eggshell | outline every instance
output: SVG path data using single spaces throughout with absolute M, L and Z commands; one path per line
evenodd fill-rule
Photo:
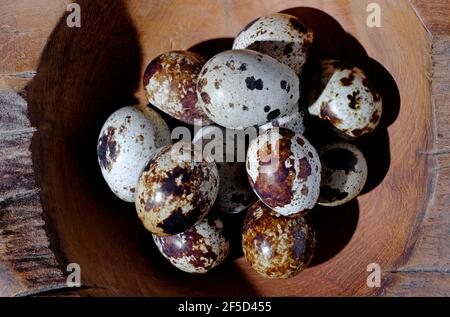
M 235 214 L 245 210 L 255 201 L 256 197 L 248 182 L 245 167 L 245 135 L 241 131 L 215 126 L 208 126 L 201 129 L 196 133 L 193 139 L 193 144 L 198 144 L 202 149 L 206 150 L 205 146 L 206 144 L 214 146 L 215 151 L 222 151 L 222 155 L 215 160 L 219 171 L 220 181 L 219 191 L 213 210 L 219 214 Z M 242 151 L 241 155 L 237 156 L 238 151 Z M 244 159 L 239 161 L 240 156 Z M 243 143 L 238 145 L 238 141 Z
M 243 128 L 255 125 L 260 125 L 290 113 L 295 109 L 300 95 L 299 80 L 294 71 L 269 56 L 248 50 L 229 50 L 216 55 L 205 64 L 200 74 L 197 85 L 197 91 L 199 102 L 210 119 L 219 125 L 229 128 Z
M 268 130 L 268 129 L 276 127 L 281 128 L 285 128 L 290 130 L 297 134 L 304 134 L 305 130 L 304 115 L 304 111 L 299 106 L 299 110 L 294 110 L 294 112 L 285 116 L 276 119 L 263 125 L 259 129 L 262 131 Z
M 280 13 L 276 13 L 259 18 L 247 25 L 238 35 L 235 39 L 233 45 L 233 49 L 251 49 L 270 56 L 285 64 L 295 71 L 299 76 L 302 72 L 303 66 L 306 61 L 312 46 L 313 40 L 313 31 L 307 27 L 297 18 L 291 15 Z
M 296 215 L 313 208 L 319 196 L 321 169 L 320 160 L 316 151 L 304 137 L 287 129 L 280 128 L 265 131 L 254 140 L 250 144 L 247 154 L 246 168 L 250 184 L 256 194 L 268 207 L 285 216 Z
M 321 69 L 317 79 L 317 83 L 308 96 L 309 102 L 309 113 L 327 122 L 342 136 L 347 139 L 353 139 L 372 132 L 379 123 L 382 113 L 382 101 L 380 96 L 362 70 L 356 67 L 347 65 L 341 62 L 334 60 L 325 60 L 321 62 Z
M 135 188 L 141 171 L 150 158 L 158 148 L 166 145 L 171 144 L 170 131 L 164 120 L 154 111 L 148 108 L 144 110 L 140 110 L 133 106 L 127 106 L 115 111 L 106 121 L 101 129 L 97 144 L 97 151 L 98 159 L 102 174 L 110 189 L 121 199 L 128 202 L 134 202 L 135 194 Z
M 211 122 L 198 105 L 196 91 L 196 82 L 200 71 L 205 62 L 204 58 L 195 53 L 184 51 L 172 51 L 160 55 L 150 62 L 144 74 L 144 86 L 149 102 L 163 111 L 175 118 L 189 124 L 201 124 L 195 120 L 202 120 L 204 124 L 210 124 Z
M 285 217 L 280 215 L 264 205 L 261 201 L 257 201 L 254 205 L 251 206 L 246 216 L 242 237 L 242 245 L 245 258 L 249 262 L 253 269 L 263 276 L 268 278 L 277 279 L 289 278 L 295 276 L 306 268 L 309 264 L 313 256 L 315 244 L 315 233 L 314 229 L 304 217 Z
M 368 169 L 366 161 L 362 152 L 355 146 L 346 142 L 340 142 L 338 143 L 330 144 L 319 146 L 318 150 L 322 165 L 322 179 L 318 204 L 326 206 L 339 206 L 355 198 L 362 190 L 367 179 Z
M 159 236 L 153 235 L 153 238 L 159 250 L 167 260 L 176 267 L 184 272 L 193 273 L 205 273 L 223 262 L 226 258 L 229 252 L 229 241 L 224 233 L 224 226 L 221 220 L 212 216 L 208 216 L 202 220 L 195 226 L 181 233 L 170 236 Z
M 185 231 L 200 221 L 210 210 L 217 196 L 219 183 L 219 174 L 215 163 L 197 159 L 198 157 L 192 145 L 188 143 L 184 144 L 179 142 L 174 145 L 165 147 L 157 152 L 145 167 L 139 179 L 136 195 L 136 209 L 139 217 L 147 230 L 157 235 L 172 235 Z

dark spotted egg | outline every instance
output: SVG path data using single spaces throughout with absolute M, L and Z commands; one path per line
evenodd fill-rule
M 170 133 L 169 128 L 162 118 L 153 110 L 147 108 L 141 110 L 134 106 L 127 106 L 115 111 L 106 121 L 101 129 L 97 144 L 97 151 L 98 159 L 103 177 L 110 188 L 118 197 L 127 202 L 134 202 L 135 196 L 135 188 L 141 171 L 147 162 L 158 148 L 167 145 L 171 143 Z
M 318 204 L 326 206 L 339 206 L 349 201 L 357 196 L 362 190 L 367 179 L 368 169 L 366 161 L 361 151 L 355 145 L 345 142 L 336 143 L 318 146 L 318 151 L 322 165 L 322 179 Z
M 296 108 L 300 93 L 299 86 L 299 78 L 292 69 L 269 56 L 249 50 L 229 50 L 216 55 L 205 64 L 199 76 L 197 87 L 197 91 L 199 102 L 210 119 L 219 125 L 229 128 L 243 128 L 255 125 L 260 125 L 290 113 Z
M 263 131 L 276 127 L 289 129 L 297 134 L 304 134 L 305 130 L 304 117 L 304 112 L 303 108 L 299 108 L 292 113 L 282 117 L 278 118 L 259 127 L 260 130 Z
M 315 231 L 305 217 L 284 217 L 264 205 L 261 201 L 257 201 L 254 205 L 251 206 L 246 216 L 242 237 L 242 245 L 245 258 L 249 262 L 253 269 L 263 276 L 268 278 L 277 279 L 289 278 L 295 276 L 308 266 L 313 256 L 315 244 Z
M 219 174 L 215 163 L 204 160 L 199 160 L 191 144 L 179 142 L 171 146 L 165 146 L 156 153 L 144 168 L 138 182 L 136 196 L 136 209 L 139 217 L 147 230 L 156 235 L 172 235 L 185 231 L 200 221 L 210 210 L 217 196 L 219 184 Z
M 380 96 L 362 70 L 356 67 L 347 65 L 341 62 L 334 60 L 325 60 L 321 62 L 321 68 L 315 79 L 314 87 L 311 91 L 308 97 L 309 101 L 309 113 L 327 122 L 342 136 L 347 139 L 353 139 L 372 132 L 376 127 L 380 120 L 382 112 L 382 101 Z
M 245 154 L 246 150 L 245 141 L 245 135 L 243 130 L 228 129 L 217 126 L 208 126 L 198 130 L 193 139 L 193 143 L 201 147 L 204 151 L 208 151 L 206 155 L 212 156 L 217 153 L 214 157 L 219 170 L 220 182 L 219 191 L 213 210 L 219 214 L 234 214 L 239 213 L 245 210 L 255 201 L 256 197 L 252 189 L 249 185 L 245 169 Z
M 193 273 L 205 273 L 223 262 L 226 258 L 229 252 L 229 241 L 224 233 L 224 225 L 221 220 L 212 216 L 208 216 L 202 220 L 196 225 L 189 229 L 179 234 L 168 236 L 159 236 L 153 235 L 153 238 L 159 250 L 167 260 L 176 267 L 184 272 Z
M 319 156 L 311 144 L 301 135 L 285 128 L 274 128 L 265 131 L 250 143 L 247 154 L 246 168 L 250 184 L 257 195 L 268 207 L 285 216 L 297 215 L 313 208 L 317 201 L 319 194 L 321 175 L 321 166 Z
M 313 41 L 313 31 L 307 27 L 297 18 L 291 15 L 280 13 L 276 13 L 259 18 L 252 22 L 245 27 L 234 40 L 233 49 L 251 49 L 270 56 L 285 64 L 295 71 L 299 76 L 302 72 L 302 70 L 311 49 Z
M 160 55 L 150 62 L 144 74 L 144 86 L 149 102 L 163 111 L 175 118 L 189 124 L 193 124 L 197 120 L 202 120 L 204 124 L 210 124 L 211 122 L 199 106 L 197 101 L 196 86 L 198 75 L 205 61 L 199 54 L 186 51 L 172 51 Z

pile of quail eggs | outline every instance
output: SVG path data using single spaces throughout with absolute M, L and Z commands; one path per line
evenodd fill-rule
M 337 60 L 323 60 L 312 77 L 301 79 L 312 81 L 308 92 L 301 91 L 300 78 L 313 43 L 313 32 L 294 16 L 278 13 L 262 17 L 250 23 L 235 38 L 232 49 L 218 54 L 207 61 L 200 55 L 187 51 L 173 51 L 164 53 L 152 60 L 145 71 L 143 82 L 150 106 L 126 106 L 113 113 L 105 122 L 97 143 L 98 159 L 103 176 L 112 191 L 122 200 L 135 203 L 137 214 L 143 225 L 152 235 L 157 247 L 165 258 L 178 269 L 192 273 L 204 273 L 222 263 L 229 253 L 231 243 L 222 217 L 246 213 L 242 231 L 242 247 L 245 258 L 255 271 L 268 278 L 290 278 L 308 267 L 314 253 L 315 231 L 307 216 L 316 204 L 332 207 L 341 205 L 353 199 L 363 190 L 367 177 L 367 163 L 361 151 L 351 142 L 373 131 L 379 123 L 382 111 L 382 99 L 361 69 Z M 170 129 L 160 114 L 153 107 L 188 125 L 203 125 L 189 142 L 172 142 Z M 316 121 L 340 140 L 329 143 L 315 143 L 304 138 L 306 119 Z M 234 135 L 246 138 L 241 132 L 250 127 L 256 127 L 259 134 L 244 145 L 240 161 Z M 213 157 L 201 154 L 212 143 L 221 149 L 221 154 Z M 306 96 L 307 104 L 300 102 L 300 94 Z

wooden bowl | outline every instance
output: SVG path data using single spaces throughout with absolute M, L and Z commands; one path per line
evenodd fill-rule
M 81 7 L 81 28 L 69 28 L 66 22 L 68 1 L 3 0 L 0 11 L 9 13 L 0 17 L 0 102 L 0 272 L 0 295 L 59 294 L 69 291 L 71 295 L 161 295 L 268 295 L 272 296 L 339 295 L 450 295 L 450 243 L 448 238 L 450 186 L 449 82 L 448 77 L 449 39 L 448 4 L 444 1 L 377 1 L 381 9 L 381 27 L 368 27 L 367 22 L 369 1 L 299 1 L 281 0 L 211 1 L 77 0 Z M 313 215 L 318 232 L 317 251 L 311 266 L 295 278 L 276 281 L 262 278 L 253 271 L 237 248 L 227 263 L 205 275 L 189 275 L 174 268 L 161 256 L 135 215 L 134 206 L 120 201 L 110 191 L 101 176 L 96 157 L 96 139 L 104 121 L 116 108 L 133 103 L 146 104 L 141 79 L 147 63 L 161 52 L 177 49 L 191 49 L 208 56 L 230 47 L 232 39 L 248 22 L 259 16 L 281 11 L 296 15 L 315 31 L 316 41 L 314 56 L 339 58 L 353 62 L 368 72 L 382 94 L 385 109 L 381 126 L 376 133 L 361 142 L 369 164 L 369 180 L 362 196 L 337 209 L 316 208 Z M 66 284 L 68 263 L 80 264 L 82 289 L 69 289 Z M 381 287 L 369 287 L 367 266 L 372 263 L 378 264 L 381 269 Z

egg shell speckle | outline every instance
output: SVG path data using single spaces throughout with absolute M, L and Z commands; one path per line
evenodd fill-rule
M 150 62 L 144 74 L 144 86 L 149 102 L 163 111 L 175 118 L 189 124 L 197 123 L 196 120 L 202 120 L 202 124 L 210 124 L 211 122 L 199 106 L 196 91 L 196 82 L 200 71 L 205 62 L 204 58 L 195 53 L 184 51 L 172 51 L 160 55 Z
M 243 128 L 255 125 L 260 125 L 290 113 L 295 109 L 300 96 L 299 79 L 293 70 L 269 56 L 248 50 L 229 50 L 216 55 L 205 64 L 200 74 L 197 85 L 197 91 L 199 102 L 210 119 L 219 125 L 229 128 Z
M 136 195 L 136 209 L 139 217 L 147 230 L 157 235 L 172 235 L 185 231 L 200 221 L 210 210 L 217 196 L 219 184 L 219 173 L 215 163 L 203 160 L 197 161 L 197 155 L 190 143 L 179 143 L 162 148 L 149 162 L 145 167 L 139 179 Z
M 315 233 L 314 229 L 304 217 L 285 217 L 280 215 L 264 205 L 261 201 L 257 201 L 254 205 L 251 206 L 246 216 L 242 238 L 242 245 L 245 258 L 249 262 L 253 269 L 263 276 L 268 278 L 279 279 L 294 277 L 308 266 L 313 256 L 315 244 Z
M 304 110 L 300 107 L 299 110 L 296 110 L 292 113 L 282 117 L 276 119 L 261 126 L 259 130 L 264 131 L 276 127 L 281 128 L 285 128 L 290 130 L 297 134 L 304 134 L 305 130 L 304 117 Z
M 252 189 L 249 185 L 245 169 L 245 135 L 241 131 L 215 126 L 208 126 L 198 130 L 193 139 L 193 143 L 200 145 L 204 150 L 206 144 L 214 146 L 216 151 L 221 151 L 223 154 L 216 163 L 219 171 L 220 183 L 218 195 L 213 208 L 214 212 L 221 214 L 235 214 L 245 210 L 257 199 Z M 236 151 L 242 151 L 243 161 L 239 161 L 239 157 Z
M 319 156 L 314 148 L 304 136 L 283 128 L 268 129 L 251 142 L 247 154 L 246 168 L 250 184 L 257 195 L 268 207 L 285 216 L 297 215 L 313 208 L 317 201 L 320 189 L 321 167 Z
M 225 260 L 229 252 L 229 241 L 224 233 L 224 226 L 221 220 L 212 216 L 208 216 L 193 227 L 181 233 L 170 236 L 159 236 L 153 235 L 153 238 L 159 250 L 167 260 L 176 267 L 184 272 L 193 273 L 205 273 L 221 263 Z
M 98 159 L 102 174 L 110 189 L 121 199 L 128 202 L 134 202 L 136 186 L 141 171 L 145 165 L 159 147 L 167 145 L 171 143 L 170 132 L 169 128 L 162 118 L 154 111 L 148 108 L 140 110 L 134 106 L 126 106 L 116 111 L 107 119 L 102 128 L 97 143 L 97 151 Z
M 320 193 L 318 204 L 326 206 L 339 206 L 355 198 L 362 190 L 367 180 L 368 170 L 367 164 L 362 152 L 355 146 L 349 143 L 342 142 L 332 144 L 322 145 L 318 147 L 318 152 L 321 159 L 322 167 L 322 177 Z
M 261 53 L 266 54 L 276 59 L 280 62 L 287 65 L 299 75 L 302 73 L 303 67 L 309 55 L 313 41 L 313 34 L 312 30 L 308 28 L 297 18 L 291 15 L 280 13 L 274 13 L 260 18 L 252 22 L 243 29 L 235 39 L 233 45 L 233 49 L 248 49 L 257 51 Z
M 347 65 L 339 61 L 333 60 L 325 60 L 321 62 L 320 75 L 315 75 L 317 79 L 315 84 L 308 97 L 310 105 L 308 109 L 310 114 L 328 122 L 341 136 L 347 139 L 353 139 L 372 132 L 376 127 L 381 119 L 382 111 L 382 101 L 380 96 L 373 86 L 373 85 L 362 70 L 356 67 Z

